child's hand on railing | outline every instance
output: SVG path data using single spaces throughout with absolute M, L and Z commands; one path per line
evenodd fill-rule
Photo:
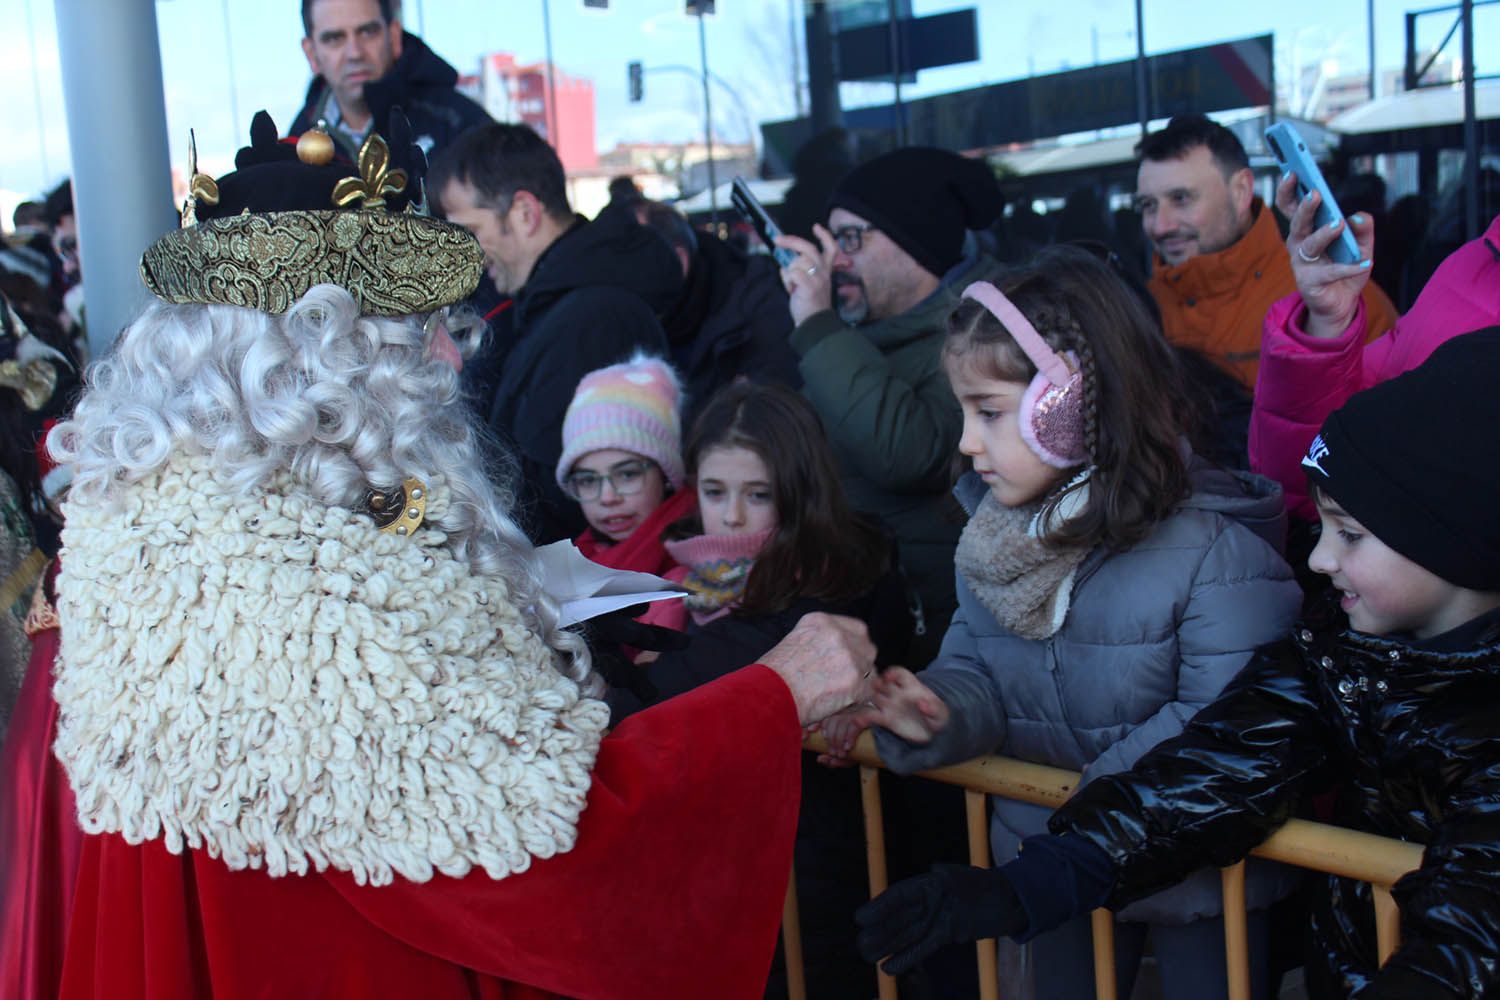
M 821 732 L 828 742 L 828 751 L 818 756 L 818 763 L 831 767 L 851 767 L 855 762 L 849 755 L 859 734 L 869 727 L 875 714 L 874 706 L 867 704 L 852 706 L 807 728 L 809 732 Z
M 950 716 L 948 706 L 910 671 L 901 667 L 890 667 L 873 680 L 871 701 L 874 711 L 869 717 L 869 724 L 879 725 L 909 743 L 926 744 L 947 725 Z

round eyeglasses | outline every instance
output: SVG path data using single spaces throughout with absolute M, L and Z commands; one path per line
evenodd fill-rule
M 877 230 L 875 226 L 868 224 L 861 225 L 849 225 L 841 227 L 832 233 L 833 238 L 842 252 L 849 254 L 859 252 L 862 248 L 865 233 Z
M 621 462 L 603 474 L 585 470 L 572 473 L 564 481 L 565 492 L 573 499 L 579 501 L 593 501 L 600 498 L 605 482 L 609 483 L 611 489 L 616 495 L 627 496 L 639 493 L 645 486 L 648 473 L 654 468 L 654 464 L 644 460 Z

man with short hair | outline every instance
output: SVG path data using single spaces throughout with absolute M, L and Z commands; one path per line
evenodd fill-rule
M 1160 308 L 1165 334 L 1174 345 L 1199 351 L 1239 379 L 1246 389 L 1253 391 L 1259 364 L 1262 323 L 1272 303 L 1297 290 L 1283 240 L 1274 216 L 1254 193 L 1254 179 L 1244 147 L 1232 132 L 1201 114 L 1175 116 L 1166 127 L 1145 137 L 1136 148 L 1139 164 L 1136 201 L 1145 234 L 1156 252 L 1149 288 Z M 1364 291 L 1373 336 L 1391 327 L 1396 317 L 1395 308 L 1372 282 Z
M 314 75 L 304 106 L 290 128 L 295 136 L 325 121 L 333 138 L 352 161 L 373 124 L 385 129 L 392 107 L 400 107 L 412 125 L 413 141 L 430 155 L 466 129 L 492 121 L 482 108 L 454 89 L 459 74 L 415 35 L 404 31 L 392 0 L 302 0 L 301 7 L 305 35 L 301 45 Z
M 433 160 L 428 187 L 446 218 L 472 232 L 482 248 L 490 276 L 500 294 L 512 296 L 510 335 L 475 362 L 477 382 L 493 386 L 492 396 L 475 401 L 492 429 L 515 448 L 521 464 L 524 517 L 534 542 L 576 537 L 586 526 L 576 502 L 567 499 L 555 482 L 555 469 L 562 450 L 562 421 L 580 379 L 591 371 L 629 359 L 637 350 L 665 357 L 668 348 L 658 316 L 672 305 L 683 282 L 678 262 L 666 243 L 627 213 L 605 213 L 591 223 L 574 213 L 568 203 L 563 167 L 554 150 L 529 125 L 493 124 L 465 133 Z
M 896 535 L 903 567 L 922 604 L 921 632 L 905 665 L 918 669 L 934 656 L 955 606 L 953 555 L 961 526 L 952 509 L 950 468 L 961 432 L 962 415 L 942 369 L 940 355 L 947 319 L 967 284 L 995 276 L 999 263 L 973 249 L 967 233 L 994 223 L 1004 202 L 988 165 L 941 149 L 914 147 L 893 151 L 854 169 L 838 183 L 830 200 L 827 227 L 813 226 L 818 245 L 791 235 L 777 241 L 800 255 L 782 273 L 795 326 L 790 343 L 799 356 L 804 393 L 819 412 L 839 458 L 853 505 L 882 516 Z

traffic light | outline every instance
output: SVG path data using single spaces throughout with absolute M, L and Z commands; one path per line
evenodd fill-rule
M 711 15 L 715 13 L 715 0 L 685 0 L 685 13 L 689 16 Z
M 628 93 L 630 102 L 637 103 L 643 101 L 643 64 L 638 61 L 630 61 L 628 65 Z

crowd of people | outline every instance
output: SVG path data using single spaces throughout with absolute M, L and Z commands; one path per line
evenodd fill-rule
M 1294 814 L 1425 844 L 1422 866 L 1395 885 L 1402 941 L 1381 966 L 1365 886 L 1253 861 L 1247 875 L 1252 996 L 1275 996 L 1289 936 L 1314 997 L 1500 997 L 1500 737 L 1487 720 L 1500 686 L 1500 550 L 1492 389 L 1500 375 L 1500 218 L 1440 264 L 1403 316 L 1377 280 L 1385 238 L 1366 209 L 1323 228 L 1289 175 L 1265 205 L 1236 136 L 1202 115 L 1178 116 L 1138 146 L 1138 238 L 1152 250 L 1149 275 L 1120 247 L 1062 239 L 1015 254 L 1000 186 L 984 160 L 913 146 L 857 161 L 839 138 L 809 145 L 773 257 L 706 231 L 627 184 L 593 220 L 574 213 L 557 152 L 529 126 L 491 122 L 386 0 L 302 0 L 303 45 L 314 79 L 286 136 L 261 112 L 229 175 L 192 177 L 182 222 L 140 261 L 153 303 L 87 364 L 70 189 L 20 207 L 0 255 L 0 996 L 29 998 L 117 996 L 778 997 L 790 991 L 774 942 L 794 869 L 809 996 L 869 998 L 877 963 L 925 996 L 973 995 L 972 941 L 1012 937 L 1027 949 L 1014 987 L 1042 999 L 1093 995 L 1092 910 L 1114 911 L 1116 985 L 1128 997 L 1149 952 L 1168 1000 L 1225 995 L 1224 907 L 1218 874 Z M 958 793 L 905 776 L 993 752 L 1082 772 L 1082 789 L 1059 811 L 997 798 L 988 808 L 993 868 L 967 867 Z M 536 548 L 563 539 L 598 565 L 659 576 L 679 596 L 567 626 Z M 852 746 L 869 729 L 886 767 L 898 884 L 868 901 Z M 1361 261 L 1336 264 L 1326 251 L 1347 226 Z M 816 760 L 800 745 L 821 730 L 830 749 Z

